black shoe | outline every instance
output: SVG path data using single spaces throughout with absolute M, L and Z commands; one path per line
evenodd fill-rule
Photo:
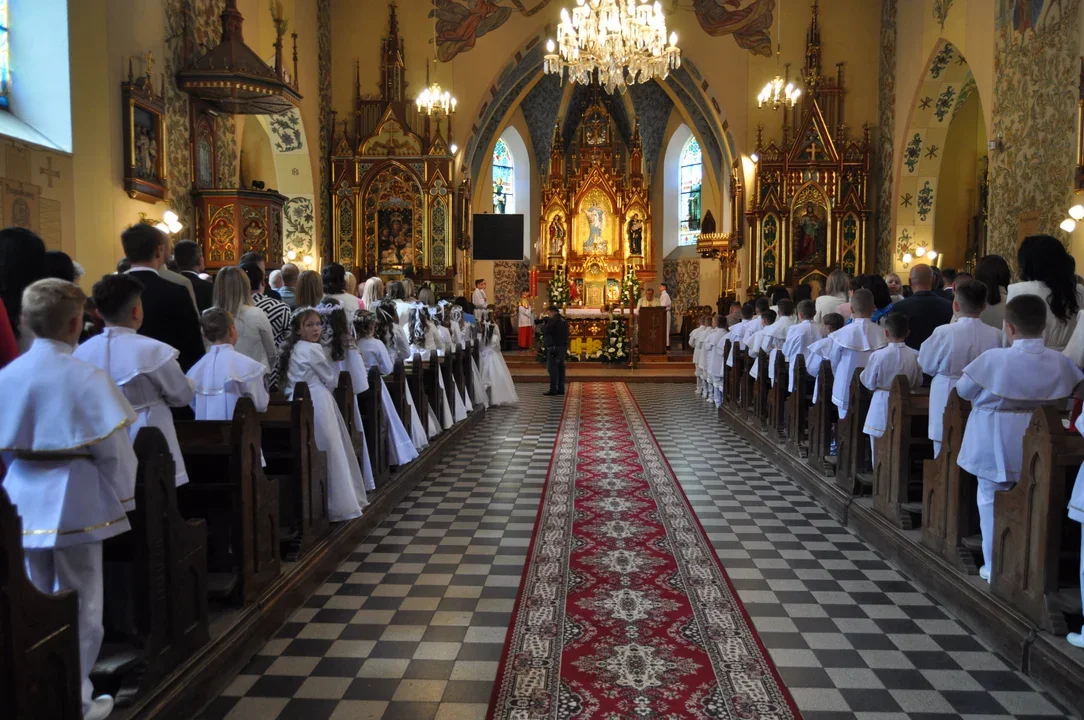
M 553 391 L 547 391 L 543 393 L 546 396 L 555 396 L 561 394 Z
M 565 391 L 563 390 L 561 390 L 556 393 L 556 394 L 561 396 L 565 395 Z

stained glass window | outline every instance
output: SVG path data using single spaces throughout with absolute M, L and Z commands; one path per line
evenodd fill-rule
M 494 152 L 492 165 L 493 187 L 493 209 L 496 214 L 515 213 L 514 194 L 514 166 L 512 156 L 503 138 L 497 141 Z
M 10 82 L 10 54 L 9 31 L 9 0 L 0 0 L 0 107 L 8 108 Z
M 680 222 L 679 233 L 679 245 L 695 245 L 700 231 L 701 207 L 702 159 L 701 149 L 695 137 L 691 137 L 686 144 L 680 157 L 678 214 Z

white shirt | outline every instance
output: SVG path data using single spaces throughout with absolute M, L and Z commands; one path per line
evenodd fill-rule
M 485 310 L 488 306 L 488 301 L 484 289 L 480 288 L 476 288 L 472 295 L 472 302 L 478 310 Z
M 237 328 L 238 338 L 236 346 L 237 351 L 261 363 L 269 370 L 277 360 L 278 352 L 274 340 L 274 334 L 269 320 L 263 311 L 253 306 L 242 305 L 234 320 Z
M 979 319 L 960 317 L 953 323 L 936 328 L 931 336 L 922 345 L 919 352 L 919 364 L 923 372 L 933 376 L 930 388 L 928 437 L 937 443 L 942 440 L 944 410 L 952 390 L 956 385 L 965 367 L 987 350 L 1001 347 L 1004 343 L 1004 336 L 1000 329 L 994 329 Z
M 847 302 L 846 297 L 837 295 L 821 295 L 815 301 L 815 311 L 814 322 L 822 324 L 824 315 L 833 313 L 837 311 L 838 306 Z
M 192 407 L 197 420 L 230 421 L 236 404 L 241 397 L 250 397 L 258 412 L 266 412 L 269 399 L 264 383 L 266 368 L 260 363 L 238 352 L 230 344 L 216 344 L 211 346 L 207 352 L 188 372 L 187 376 L 193 383 L 195 395 L 192 401 Z
M 329 296 L 339 302 L 346 312 L 351 325 L 352 325 L 353 314 L 360 309 L 359 299 L 354 295 L 347 293 L 341 293 Z
M 1069 503 L 1068 515 L 1073 520 L 1079 523 L 1084 523 L 1084 464 L 1078 472 L 1075 484 Z M 1078 416 L 1074 428 L 1084 436 L 1084 414 Z
M 958 395 L 972 404 L 957 464 L 984 481 L 1005 485 L 1018 480 L 1023 458 L 1023 441 L 1033 410 L 1042 405 L 1060 403 L 1070 396 L 1084 375 L 1069 359 L 1059 352 L 1044 347 L 1041 339 L 1018 339 L 1008 348 L 997 348 L 986 351 L 964 369 L 956 388 Z
M 804 320 L 788 328 L 781 350 L 788 364 L 789 372 L 789 392 L 795 392 L 795 376 L 794 372 L 795 362 L 798 355 L 806 356 L 808 350 L 811 345 L 825 337 L 825 332 L 823 326 L 808 320 Z
M 832 351 L 829 358 L 833 372 L 832 400 L 838 409 L 840 419 L 844 419 L 849 408 L 849 390 L 853 375 L 856 370 L 865 367 L 872 352 L 884 346 L 887 342 L 884 330 L 867 318 L 855 318 L 852 323 L 831 334 L 833 341 Z
M 901 342 L 888 344 L 882 348 L 873 352 L 860 377 L 862 384 L 874 393 L 866 416 L 863 432 L 874 437 L 881 437 L 886 430 L 889 393 L 896 375 L 906 375 L 911 392 L 922 385 L 922 372 L 918 363 L 918 352 Z
M 1084 359 L 1084 336 L 1077 332 L 1079 322 L 1072 318 L 1067 321 L 1054 316 L 1049 304 L 1050 290 L 1045 284 L 1039 281 L 1025 281 L 1017 283 L 1010 284 L 1007 290 L 1006 303 L 1018 296 L 1027 294 L 1036 295 L 1047 301 L 1047 323 L 1042 338 L 1046 347 L 1058 351 L 1067 350 L 1079 367 Z M 1076 285 L 1076 297 L 1079 307 L 1084 310 L 1084 286 Z M 1075 350 L 1067 349 L 1071 339 L 1078 339 L 1073 343 Z

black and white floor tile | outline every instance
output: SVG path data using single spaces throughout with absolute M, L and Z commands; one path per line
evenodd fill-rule
M 202 715 L 205 720 L 433 720 L 482 720 L 485 716 L 561 416 L 563 398 L 543 397 L 544 385 L 519 385 L 519 406 L 492 409 L 470 439 L 459 446 L 354 553 Z M 1065 712 L 997 657 L 932 600 L 723 425 L 708 404 L 695 398 L 692 385 L 629 385 L 806 720 L 867 720 L 1030 719 L 1065 717 Z

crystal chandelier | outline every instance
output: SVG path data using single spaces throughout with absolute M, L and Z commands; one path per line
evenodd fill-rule
M 443 90 L 439 84 L 435 82 L 429 83 L 429 66 L 427 60 L 427 86 L 416 97 L 415 101 L 418 112 L 423 112 L 427 115 L 450 115 L 456 111 L 457 99 L 448 92 Z
M 617 90 L 623 93 L 628 85 L 666 78 L 670 71 L 681 66 L 676 32 L 668 35 L 660 1 L 643 0 L 577 0 L 577 6 L 570 12 L 562 8 L 556 43 L 549 39 L 543 65 L 546 73 L 561 74 L 567 67 L 571 81 L 583 84 L 590 83 L 596 71 L 601 85 L 609 92 Z
M 768 104 L 773 111 L 785 106 L 793 108 L 802 91 L 785 77 L 778 74 L 779 61 L 781 49 L 781 10 L 777 19 L 776 37 L 777 43 L 776 57 L 777 65 L 777 73 L 773 80 L 766 84 L 757 97 L 758 108 Z M 786 70 L 789 77 L 789 63 Z

